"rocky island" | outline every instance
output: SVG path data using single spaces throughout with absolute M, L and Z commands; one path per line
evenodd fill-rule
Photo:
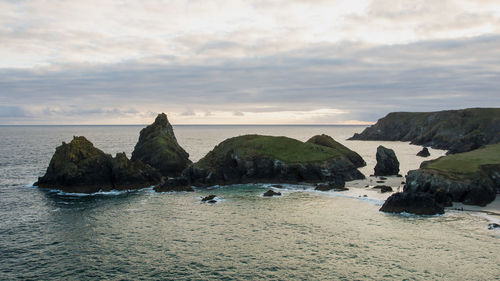
M 444 156 L 434 160 L 423 162 L 420 169 L 408 172 L 405 186 L 402 193 L 397 193 L 388 198 L 380 210 L 386 212 L 406 212 L 418 214 L 435 214 L 444 212 L 444 207 L 449 207 L 454 202 L 460 202 L 466 204 L 484 206 L 494 200 L 500 189 L 500 143 L 488 145 L 482 148 L 468 152 Z
M 57 147 L 44 176 L 40 177 L 34 185 L 43 188 L 59 189 L 65 192 L 82 193 L 92 193 L 100 191 L 118 190 L 142 188 L 156 184 L 161 181 L 161 176 L 159 172 L 150 166 L 139 161 L 133 162 L 128 159 L 124 153 L 118 153 L 114 158 L 95 147 L 92 143 L 82 136 L 76 137 L 76 135 L 70 143 L 63 143 L 61 146 Z
M 348 156 L 352 154 L 352 151 L 338 143 L 333 147 L 315 144 L 311 142 L 302 142 L 291 138 L 256 135 L 245 135 L 228 139 L 218 145 L 203 158 L 183 171 L 182 176 L 195 186 L 225 185 L 243 183 L 272 182 L 287 183 L 310 182 L 328 182 L 343 186 L 346 181 L 365 178 L 363 174 L 355 167 L 361 163 L 353 164 Z
M 69 143 L 64 143 L 56 149 L 45 174 L 33 185 L 44 188 L 60 189 L 66 192 L 81 193 L 92 193 L 100 191 L 137 189 L 159 184 L 163 182 L 170 176 L 178 176 L 191 162 L 186 151 L 177 143 L 172 127 L 168 121 L 166 114 L 162 113 L 156 117 L 154 123 L 141 130 L 139 140 L 135 147 L 130 161 L 124 153 L 118 153 L 114 158 L 95 147 L 92 143 L 82 136 L 76 137 Z M 180 185 L 176 184 L 175 189 Z
M 390 113 L 385 117 L 380 119 L 373 125 L 365 129 L 362 133 L 353 135 L 350 140 L 373 140 L 396 141 L 409 141 L 413 144 L 427 146 L 438 149 L 445 149 L 452 153 L 457 153 L 470 151 L 488 144 L 492 144 L 500 142 L 500 108 L 469 108 L 471 109 L 441 111 L 437 112 L 396 112 Z

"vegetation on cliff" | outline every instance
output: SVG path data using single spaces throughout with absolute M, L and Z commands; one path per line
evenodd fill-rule
M 336 150 L 340 153 L 347 157 L 357 168 L 361 167 L 366 166 L 366 163 L 360 155 L 354 151 L 351 150 L 345 146 L 336 141 L 331 137 L 327 135 L 323 134 L 321 135 L 317 135 L 310 138 L 306 143 L 310 143 L 328 147 Z
M 178 144 L 172 127 L 167 118 L 166 114 L 162 113 L 156 117 L 154 123 L 141 130 L 138 142 L 136 145 L 132 154 L 131 160 L 135 161 L 139 160 L 156 168 L 164 176 L 178 176 L 188 165 L 192 163 L 189 159 L 189 154 Z
M 350 140 L 373 140 L 396 141 L 409 141 L 413 144 L 428 146 L 440 149 L 446 149 L 453 153 L 457 153 L 470 151 L 488 144 L 491 144 L 500 142 L 500 108 L 469 108 L 471 109 L 440 111 L 438 112 L 396 112 L 390 113 L 385 117 L 378 120 L 377 123 L 365 129 L 362 133 L 353 135 Z

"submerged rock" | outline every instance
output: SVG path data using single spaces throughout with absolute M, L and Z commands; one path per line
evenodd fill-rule
M 158 172 L 151 167 L 140 162 L 131 162 L 124 153 L 118 153 L 115 158 L 94 147 L 92 143 L 82 136 L 74 137 L 70 143 L 63 143 L 61 146 L 57 147 L 44 176 L 40 177 L 35 185 L 44 188 L 60 189 L 66 192 L 91 193 L 101 191 L 132 189 L 146 187 L 159 183 L 161 178 Z
M 492 223 L 488 224 L 488 229 L 491 230 L 496 229 L 500 229 L 500 224 L 495 223 Z
M 380 189 L 381 193 L 391 192 L 393 191 L 392 187 L 384 185 L 376 185 L 378 186 L 374 186 L 373 189 Z
M 380 145 L 377 149 L 376 157 L 377 163 L 374 169 L 375 171 L 375 176 L 382 176 L 397 175 L 399 172 L 399 162 L 393 150 L 384 147 Z
M 266 197 L 280 196 L 283 195 L 279 192 L 276 192 L 272 190 L 269 190 L 267 191 L 262 195 Z
M 297 140 L 285 137 L 280 137 L 253 135 L 246 135 L 227 139 L 218 145 L 198 162 L 183 171 L 183 176 L 189 180 L 192 185 L 196 186 L 221 185 L 262 182 L 296 183 L 301 182 L 333 182 L 337 184 L 342 184 L 346 181 L 357 179 L 363 179 L 364 177 L 343 153 L 335 149 L 310 143 L 304 143 Z
M 428 215 L 443 214 L 444 210 L 443 206 L 438 203 L 433 195 L 426 193 L 420 192 L 414 193 L 400 192 L 392 195 L 387 199 L 379 211 L 394 213 L 399 213 L 404 212 L 421 215 Z
M 306 143 L 311 143 L 319 145 L 328 147 L 336 150 L 340 152 L 345 155 L 354 166 L 358 168 L 366 166 L 366 163 L 362 157 L 357 153 L 351 150 L 345 146 L 339 143 L 329 136 L 324 134 L 320 135 L 317 135 L 310 138 Z
M 167 118 L 166 114 L 162 113 L 156 117 L 154 123 L 141 130 L 138 142 L 136 145 L 132 154 L 131 160 L 135 161 L 139 160 L 154 167 L 165 177 L 174 176 L 179 176 L 184 169 L 190 164 L 192 163 L 189 159 L 189 154 L 178 144 L 172 127 Z
M 422 157 L 429 157 L 430 155 L 430 153 L 427 147 L 425 147 L 415 155 Z

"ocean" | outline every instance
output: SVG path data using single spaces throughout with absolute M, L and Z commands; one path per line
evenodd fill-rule
M 143 126 L 0 126 L 0 280 L 500 280 L 500 231 L 487 229 L 488 217 L 481 213 L 448 210 L 445 215 L 423 216 L 387 214 L 378 211 L 387 195 L 347 182 L 348 192 L 318 192 L 307 186 L 286 184 L 281 197 L 264 199 L 263 194 L 271 185 L 239 185 L 198 189 L 193 193 L 156 193 L 150 188 L 140 190 L 79 195 L 67 194 L 52 190 L 35 188 L 31 185 L 44 173 L 56 146 L 79 135 L 86 136 L 97 147 L 108 153 L 126 152 L 129 158 Z M 190 155 L 191 160 L 196 161 L 226 138 L 251 133 L 288 136 L 304 141 L 316 134 L 327 134 L 357 152 L 366 160 L 367 166 L 360 169 L 367 177 L 374 172 L 376 146 L 380 144 L 394 149 L 401 163 L 401 174 L 417 168 L 423 159 L 414 155 L 422 148 L 401 142 L 345 141 L 349 137 L 364 130 L 362 126 L 218 126 L 185 125 L 173 127 L 178 141 Z M 215 204 L 200 203 L 200 198 L 210 194 L 216 194 L 221 200 Z M 433 158 L 444 155 L 444 151 L 430 149 Z

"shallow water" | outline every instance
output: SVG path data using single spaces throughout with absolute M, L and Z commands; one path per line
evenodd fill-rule
M 265 198 L 260 195 L 270 187 L 266 185 L 239 185 L 197 191 L 193 193 L 155 193 L 150 189 L 89 196 L 75 196 L 29 187 L 45 170 L 55 148 L 62 141 L 70 141 L 73 135 L 85 135 L 98 147 L 109 153 L 125 151 L 130 156 L 142 126 L 49 126 L 45 127 L 0 127 L 0 279 L 47 280 L 211 280 L 352 280 L 356 279 L 399 280 L 500 280 L 500 236 L 498 231 L 490 231 L 484 218 L 473 214 L 452 211 L 443 216 L 424 217 L 385 214 L 378 211 L 381 201 L 376 199 L 350 197 L 342 193 L 321 193 L 299 186 L 287 185 L 281 198 Z M 361 131 L 363 127 L 345 126 L 175 126 L 176 137 L 196 161 L 225 138 L 247 133 L 284 135 L 304 140 L 315 134 L 326 133 L 360 153 L 369 165 L 361 170 L 367 175 L 373 172 L 377 142 L 343 141 L 355 132 Z M 394 149 L 402 164 L 402 173 L 418 167 L 422 159 L 413 156 L 422 148 L 399 142 L 388 142 L 383 144 Z M 215 205 L 200 203 L 200 197 L 214 193 L 222 200 Z M 430 150 L 435 158 L 443 152 Z

